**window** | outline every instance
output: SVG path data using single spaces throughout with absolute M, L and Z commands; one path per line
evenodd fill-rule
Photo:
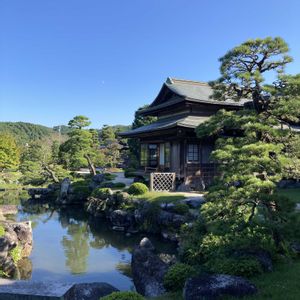
M 165 150 L 165 166 L 166 168 L 170 168 L 170 143 L 165 143 L 164 152 Z
M 151 167 L 157 167 L 158 163 L 158 145 L 156 144 L 150 144 L 148 145 L 149 165 Z
M 187 159 L 188 162 L 199 162 L 199 145 L 195 144 L 188 144 Z
M 141 148 L 140 161 L 140 165 L 144 167 L 147 166 L 147 162 L 148 150 L 147 144 L 141 144 Z

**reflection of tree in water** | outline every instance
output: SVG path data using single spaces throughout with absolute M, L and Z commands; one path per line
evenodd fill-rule
M 65 251 L 66 259 L 66 266 L 70 268 L 71 272 L 74 274 L 78 274 L 86 272 L 87 266 L 87 260 L 89 253 L 89 247 L 88 240 L 89 236 L 87 223 L 83 222 L 77 222 L 73 219 L 69 219 L 70 223 L 67 227 L 68 236 L 63 236 L 62 243 Z

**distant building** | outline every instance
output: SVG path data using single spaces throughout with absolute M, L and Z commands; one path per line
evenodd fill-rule
M 195 129 L 198 125 L 204 122 L 212 115 L 221 109 L 232 110 L 238 110 L 244 107 L 243 101 L 238 103 L 230 100 L 224 102 L 211 99 L 212 89 L 207 83 L 193 81 L 168 78 L 162 87 L 158 95 L 149 107 L 140 112 L 145 116 L 157 116 L 158 120 L 154 123 L 129 131 L 119 134 L 124 137 L 139 139 L 141 148 L 140 163 L 141 167 L 146 171 L 175 172 L 177 178 L 187 185 L 193 188 L 198 189 L 208 185 L 215 174 L 215 165 L 208 159 L 214 147 L 214 140 L 210 138 L 200 139 L 196 136 Z

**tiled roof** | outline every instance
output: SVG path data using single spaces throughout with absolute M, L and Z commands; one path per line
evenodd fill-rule
M 122 136 L 127 137 L 136 136 L 140 134 L 149 132 L 158 131 L 162 130 L 176 127 L 195 128 L 200 124 L 204 122 L 209 119 L 209 117 L 199 116 L 184 116 L 180 115 L 182 116 L 177 116 L 169 118 L 161 119 L 151 124 L 147 125 L 134 129 L 130 131 L 120 133 L 119 135 Z

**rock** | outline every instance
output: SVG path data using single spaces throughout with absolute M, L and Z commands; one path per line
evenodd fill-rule
M 163 238 L 173 242 L 179 242 L 179 237 L 180 237 L 178 233 L 172 231 L 166 230 L 168 229 L 163 229 L 161 232 L 161 234 Z
M 19 261 L 18 262 L 18 267 L 20 274 L 20 279 L 25 280 L 31 279 L 32 275 L 32 263 L 30 259 L 26 257 L 27 258 L 23 258 Z
M 278 187 L 281 188 L 299 188 L 300 186 L 300 181 L 295 180 L 291 179 L 286 179 L 288 180 L 282 180 L 278 183 Z
M 133 279 L 137 292 L 147 297 L 156 297 L 161 295 L 166 292 L 163 284 L 163 280 L 164 276 L 168 269 L 168 265 L 164 262 L 155 254 L 153 244 L 145 237 L 141 242 L 139 246 L 134 249 L 132 256 L 131 266 Z
M 167 227 L 180 228 L 182 224 L 183 224 L 186 222 L 186 218 L 184 216 L 177 214 L 165 211 L 163 211 L 163 210 L 159 212 L 157 221 L 159 225 L 165 226 Z
M 115 210 L 110 214 L 109 218 L 113 226 L 128 228 L 133 226 L 134 224 L 134 216 L 130 213 L 124 210 Z
M 0 212 L 4 215 L 16 214 L 18 213 L 18 209 L 17 205 L 0 205 Z
M 165 263 L 170 266 L 176 263 L 177 261 L 177 259 L 175 255 L 173 253 L 173 255 L 165 253 L 161 253 L 158 255 L 161 260 Z
M 199 208 L 206 202 L 204 198 L 205 197 L 199 196 L 201 197 L 190 197 L 182 200 L 179 202 L 186 204 L 190 207 L 196 209 L 194 208 Z
M 28 222 L 7 222 L 3 223 L 4 226 L 7 232 L 5 236 L 10 238 L 13 244 L 13 242 L 14 242 L 22 247 L 22 257 L 28 257 L 31 253 L 33 245 L 32 229 L 31 225 L 31 221 L 26 221 Z
M 300 253 L 300 243 L 296 242 L 295 242 L 291 244 L 291 248 L 295 254 L 299 255 Z
M 52 193 L 53 190 L 49 188 L 29 188 L 27 191 L 29 195 L 32 199 L 40 199 L 45 197 L 51 193 Z
M 76 284 L 72 287 L 64 298 L 66 300 L 99 300 L 100 298 L 108 295 L 119 290 L 107 283 L 96 282 L 94 283 L 82 283 Z
M 60 204 L 67 204 L 69 201 L 69 197 L 71 186 L 71 182 L 69 178 L 64 178 L 61 183 L 59 195 L 57 201 Z
M 152 251 L 156 250 L 155 249 L 155 248 L 150 240 L 147 237 L 143 238 L 140 242 L 139 247 Z
M 112 230 L 117 231 L 124 232 L 125 231 L 125 227 L 118 226 L 114 226 L 113 225 Z
M 184 300 L 197 300 L 208 299 L 212 300 L 214 299 L 218 299 L 224 296 L 229 296 L 242 297 L 255 294 L 257 292 L 257 288 L 251 283 L 247 280 L 241 277 L 221 274 L 216 274 L 214 275 L 205 275 L 198 277 L 194 278 L 190 278 L 186 281 L 183 292 Z

